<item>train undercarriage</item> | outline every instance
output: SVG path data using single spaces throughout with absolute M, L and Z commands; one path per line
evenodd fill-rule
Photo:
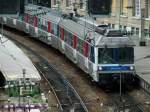
M 135 75 L 131 73 L 110 73 L 106 74 L 99 74 L 99 80 L 98 84 L 101 86 L 105 86 L 103 87 L 107 86 L 108 87 L 109 86 L 120 85 L 120 83 L 123 85 L 127 85 L 125 86 L 132 85 L 137 85 L 138 84 L 138 80 L 137 80 Z

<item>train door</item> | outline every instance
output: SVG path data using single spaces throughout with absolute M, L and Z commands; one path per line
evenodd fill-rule
M 97 73 L 97 66 L 98 58 L 97 60 L 98 56 L 98 52 L 97 54 L 98 48 L 95 47 L 91 45 L 89 45 L 88 59 L 88 71 L 90 75 L 93 79 L 94 81 L 98 82 L 99 81 Z
M 75 34 L 73 37 L 73 42 L 74 54 L 75 63 L 77 63 L 77 48 L 78 38 Z
M 51 35 L 52 29 L 52 25 L 50 21 L 47 22 L 48 27 L 47 28 L 48 36 L 47 40 L 48 38 L 48 44 L 51 44 Z
M 88 73 L 88 67 L 87 63 L 88 57 L 88 45 L 89 47 L 88 43 L 83 40 L 79 38 L 78 37 L 77 51 L 77 65 L 83 70 L 87 73 Z
M 61 52 L 64 53 L 65 47 L 64 48 L 65 44 L 64 41 L 65 37 L 65 33 L 64 29 L 60 27 L 59 31 L 60 29 L 60 33 L 61 45 Z
M 88 72 L 88 67 L 89 69 L 88 64 L 88 56 L 89 52 L 88 54 L 89 50 L 89 44 L 86 42 L 84 42 L 84 50 L 85 62 L 85 66 Z
M 26 31 L 24 32 L 28 33 L 29 31 L 29 14 L 26 14 L 25 16 L 25 20 L 24 20 L 26 24 Z
M 34 18 L 34 23 L 35 35 L 37 38 L 38 34 L 38 17 L 36 15 Z

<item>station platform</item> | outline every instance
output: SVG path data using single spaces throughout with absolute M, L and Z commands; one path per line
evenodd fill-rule
M 135 64 L 136 74 L 139 76 L 140 80 L 140 84 L 143 89 L 150 95 L 150 40 L 146 40 L 146 46 L 139 46 L 139 41 L 137 38 L 135 41 L 134 39 L 135 46 L 135 50 L 134 48 L 135 54 Z
M 1 37 L 0 44 L 0 71 L 4 77 L 6 81 L 6 82 L 19 81 L 25 77 L 25 78 L 29 79 L 34 82 L 40 81 L 41 79 L 40 75 L 35 67 L 29 58 L 25 55 L 23 51 L 11 41 L 6 37 L 4 36 L 2 37 L 1 33 L 0 35 L 0 39 Z M 25 76 L 23 73 L 23 68 L 25 71 Z

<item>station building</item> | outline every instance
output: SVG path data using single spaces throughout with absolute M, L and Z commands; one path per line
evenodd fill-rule
M 149 39 L 150 37 L 150 0 L 112 0 L 111 3 L 111 12 L 109 16 L 104 18 L 96 18 L 97 22 L 100 23 L 108 23 L 113 28 L 118 28 L 131 32 L 131 36 L 132 35 L 136 37 L 146 37 L 144 38 Z M 77 9 L 77 13 L 80 15 L 86 15 L 88 10 L 87 7 L 88 7 L 87 2 L 87 0 L 51 0 L 51 8 L 54 8 L 62 11 L 63 12 L 72 12 Z
M 112 9 L 110 18 L 105 18 L 104 22 L 105 21 L 106 21 L 110 24 L 112 28 L 119 28 L 123 30 L 131 31 L 132 35 L 133 35 L 137 37 L 144 37 L 148 39 L 150 38 L 150 0 L 113 0 L 112 3 Z M 99 21 L 101 21 L 100 18 Z

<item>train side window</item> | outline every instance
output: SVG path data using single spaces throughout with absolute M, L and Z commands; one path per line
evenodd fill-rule
M 65 39 L 65 42 L 72 47 L 73 47 L 73 35 L 70 33 L 68 31 Z
M 91 60 L 94 64 L 95 62 L 95 54 L 94 47 L 92 46 L 88 47 L 90 48 L 90 52 L 89 56 L 90 62 Z
M 84 48 L 83 50 L 83 44 L 84 44 L 83 40 L 79 39 L 78 42 L 77 49 L 82 55 L 83 53 Z
M 70 32 L 69 34 L 68 39 L 68 44 L 73 47 L 73 36 Z
M 54 34 L 54 23 L 51 23 L 52 28 L 51 29 L 51 33 Z
M 57 27 L 57 37 L 59 37 L 60 31 L 59 30 L 60 28 L 58 24 Z
M 58 25 L 54 24 L 53 25 L 54 35 L 58 37 L 59 35 L 59 29 Z
M 24 20 L 24 16 L 21 15 L 17 18 L 22 21 Z
M 42 29 L 42 19 L 40 18 L 38 18 L 38 25 L 39 23 L 38 27 Z
M 58 32 L 59 30 L 59 39 L 60 37 L 63 41 L 64 39 L 64 34 L 65 36 L 64 32 L 64 29 L 60 27 L 59 28 Z
M 54 30 L 54 35 L 57 36 L 58 30 L 58 26 L 55 24 L 53 24 Z
M 34 23 L 34 16 L 30 15 L 29 18 L 29 22 L 32 26 Z
M 64 31 L 64 36 L 65 40 L 64 38 L 65 42 L 67 42 L 68 37 L 68 33 L 65 29 Z
M 40 28 L 43 29 L 45 31 L 47 31 L 48 27 L 48 22 L 44 19 L 41 18 L 41 20 L 40 25 L 41 23 Z
M 59 38 L 61 38 L 62 40 L 63 35 L 62 31 L 63 33 L 63 29 L 60 27 L 59 26 L 59 30 L 60 34 L 59 32 Z

